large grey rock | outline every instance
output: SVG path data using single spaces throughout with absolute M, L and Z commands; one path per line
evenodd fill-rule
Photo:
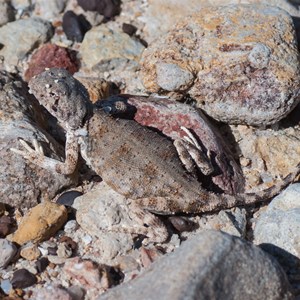
M 0 28 L 0 45 L 3 45 L 0 48 L 0 55 L 4 56 L 4 61 L 6 65 L 17 65 L 19 61 L 23 59 L 31 52 L 40 45 L 44 43 L 52 37 L 53 33 L 53 29 L 51 23 L 45 20 L 37 18 L 30 18 L 26 19 L 22 19 L 12 22 L 8 23 Z
M 15 207 L 31 207 L 37 205 L 41 199 L 53 198 L 59 190 L 76 182 L 76 177 L 70 177 L 59 175 L 30 163 L 19 155 L 11 151 L 10 148 L 20 148 L 19 138 L 31 142 L 35 138 L 42 143 L 45 153 L 57 159 L 62 159 L 63 155 L 63 148 L 42 128 L 47 126 L 43 119 L 43 115 L 36 100 L 28 93 L 26 85 L 17 78 L 3 71 L 0 74 L 0 158 L 0 196 L 1 202 L 8 204 Z
M 251 5 L 236 5 L 204 8 L 180 22 L 164 36 L 154 42 L 144 51 L 141 63 L 144 86 L 151 92 L 187 94 L 196 100 L 198 106 L 215 119 L 232 124 L 245 124 L 258 126 L 275 123 L 286 116 L 299 102 L 300 70 L 297 42 L 292 18 L 285 11 L 275 7 L 264 5 L 255 4 Z
M 254 240 L 256 244 L 268 244 L 270 249 L 274 253 L 278 252 L 280 254 L 283 250 L 300 259 L 300 249 L 299 245 L 300 237 L 300 183 L 292 184 L 284 191 L 275 198 L 272 201 L 268 206 L 267 210 L 259 217 L 254 229 Z M 286 256 L 287 260 L 290 256 Z
M 156 299 L 183 299 L 187 300 L 200 299 L 292 299 L 290 287 L 285 275 L 277 262 L 257 247 L 240 239 L 221 232 L 209 230 L 202 233 L 187 241 L 173 253 L 152 264 L 146 272 L 133 280 L 118 287 L 112 289 L 97 298 L 97 300 L 114 299 Z

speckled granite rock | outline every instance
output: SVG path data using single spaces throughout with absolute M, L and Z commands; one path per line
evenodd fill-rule
M 80 48 L 80 53 L 82 57 L 83 62 L 87 68 L 91 69 L 97 65 L 102 67 L 104 72 L 106 68 L 109 68 L 109 64 L 116 63 L 118 64 L 123 61 L 134 60 L 138 61 L 143 50 L 144 50 L 144 46 L 137 40 L 129 36 L 120 30 L 119 31 L 110 29 L 105 25 L 101 25 L 91 29 L 91 30 L 86 33 L 84 39 Z
M 164 37 L 154 43 L 144 51 L 142 62 L 142 72 L 145 87 L 151 92 L 174 92 L 188 94 L 197 101 L 197 105 L 215 119 L 232 124 L 239 124 L 258 125 L 275 123 L 284 117 L 296 106 L 300 99 L 299 95 L 300 70 L 298 49 L 292 19 L 286 12 L 278 8 L 258 4 L 256 5 L 235 5 L 224 7 L 216 7 L 204 8 L 190 17 L 180 22 Z
M 14 15 L 13 8 L 10 4 L 10 1 L 6 0 L 4 0 L 0 2 L 0 26 L 1 26 L 5 24 L 14 20 Z
M 29 163 L 19 155 L 12 152 L 9 148 L 19 148 L 20 146 L 18 139 L 21 138 L 30 142 L 35 138 L 41 141 L 44 148 L 45 152 L 58 159 L 63 157 L 63 148 L 48 134 L 42 129 L 45 124 L 42 118 L 43 115 L 36 101 L 27 91 L 27 86 L 17 78 L 1 70 L 0 75 L 0 113 L 1 117 L 0 122 L 0 169 L 3 170 L 0 175 L 0 194 L 1 202 L 8 204 L 15 207 L 31 207 L 37 204 L 42 198 L 49 196 L 50 198 L 54 197 L 57 191 L 76 182 L 76 176 L 70 177 L 54 174 L 33 164 Z
M 211 6 L 224 6 L 234 4 L 248 4 L 261 3 L 274 6 L 277 6 L 285 10 L 294 17 L 300 17 L 300 13 L 299 8 L 291 4 L 289 0 L 186 0 L 183 6 L 181 0 L 148 0 L 148 7 L 141 19 L 145 22 L 145 26 L 144 30 L 147 36 L 147 41 L 150 42 L 163 35 L 174 26 L 174 23 L 187 16 L 204 7 Z
M 284 273 L 277 262 L 260 249 L 242 240 L 220 232 L 210 230 L 204 232 L 185 242 L 171 254 L 162 258 L 158 262 L 154 262 L 145 273 L 131 281 L 108 291 L 96 300 L 113 299 L 183 299 L 187 300 L 204 299 L 292 299 L 291 289 Z
M 58 231 L 63 225 L 67 220 L 67 209 L 62 205 L 57 204 L 49 201 L 44 202 L 39 204 L 30 210 L 22 219 L 16 231 L 10 238 L 10 239 L 18 244 L 22 245 L 30 241 L 35 242 L 42 241 L 48 239 Z
M 51 23 L 45 20 L 38 18 L 31 18 L 27 19 L 22 19 L 12 22 L 8 23 L 0 28 L 0 42 L 3 46 L 0 50 L 0 55 L 4 56 L 4 60 L 5 64 L 10 65 L 17 65 L 20 60 L 24 59 L 27 55 L 41 44 L 45 42 L 50 39 L 53 34 Z

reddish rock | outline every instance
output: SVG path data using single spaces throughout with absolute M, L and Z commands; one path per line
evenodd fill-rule
M 44 71 L 45 68 L 50 68 L 54 67 L 63 68 L 67 69 L 71 74 L 73 74 L 78 71 L 78 63 L 75 51 L 70 50 L 67 48 L 61 47 L 57 45 L 53 44 L 45 44 L 34 53 L 31 58 L 28 68 L 25 73 L 24 77 L 27 82 L 34 76 Z

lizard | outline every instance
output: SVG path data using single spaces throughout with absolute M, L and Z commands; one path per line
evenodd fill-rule
M 199 181 L 186 170 L 180 160 L 172 142 L 156 132 L 139 124 L 132 120 L 114 118 L 97 107 L 93 106 L 83 85 L 64 69 L 47 69 L 42 73 L 32 78 L 29 83 L 30 92 L 34 94 L 40 104 L 46 108 L 59 122 L 66 132 L 65 162 L 55 160 L 44 155 L 42 148 L 37 141 L 33 141 L 33 149 L 27 142 L 20 140 L 23 150 L 15 149 L 11 150 L 38 165 L 62 174 L 72 174 L 76 168 L 79 152 L 86 162 L 112 189 L 130 199 L 133 208 L 141 220 L 133 232 L 144 234 L 150 239 L 161 242 L 165 241 L 168 236 L 167 229 L 159 218 L 153 214 L 171 215 L 177 213 L 199 213 L 212 212 L 239 206 L 244 206 L 267 200 L 275 196 L 292 181 L 296 178 L 300 171 L 300 163 L 296 166 L 295 170 L 282 180 L 280 184 L 256 193 L 218 194 L 204 189 Z

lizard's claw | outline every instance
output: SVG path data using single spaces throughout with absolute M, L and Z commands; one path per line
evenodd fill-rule
M 34 149 L 25 141 L 23 139 L 19 139 L 20 144 L 21 144 L 24 149 L 25 150 L 22 150 L 14 148 L 10 148 L 11 151 L 16 153 L 20 155 L 25 158 L 30 160 L 36 157 L 39 157 L 44 156 L 44 152 L 42 147 L 40 143 L 35 139 L 34 138 L 32 142 Z

